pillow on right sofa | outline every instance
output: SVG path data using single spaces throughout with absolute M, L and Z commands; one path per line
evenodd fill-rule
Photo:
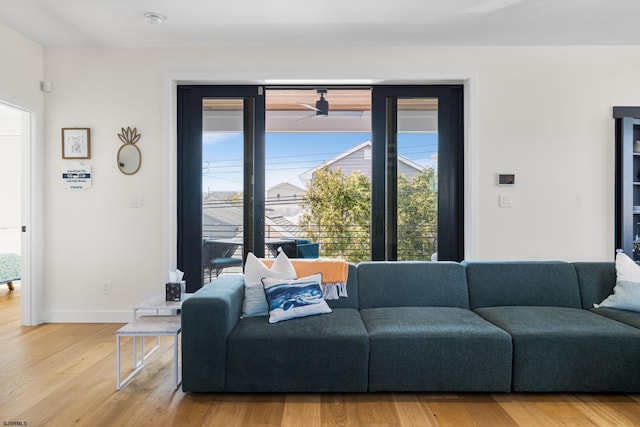
M 616 253 L 616 284 L 613 290 L 613 294 L 609 296 L 599 304 L 594 304 L 594 308 L 613 308 L 632 311 L 640 311 L 640 266 L 622 252 Z

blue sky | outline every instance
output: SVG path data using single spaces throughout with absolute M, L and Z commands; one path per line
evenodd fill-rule
M 266 133 L 266 184 L 267 188 L 282 182 L 288 182 L 302 187 L 298 175 L 334 157 L 371 138 L 370 133 Z M 218 133 L 208 132 L 203 135 L 203 191 L 242 191 L 242 133 Z M 437 152 L 437 133 L 400 133 L 399 138 L 399 154 L 423 166 L 428 166 L 432 164 L 431 156 Z

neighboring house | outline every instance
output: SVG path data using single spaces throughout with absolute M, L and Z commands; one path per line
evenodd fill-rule
M 210 192 L 203 198 L 202 219 L 202 224 L 203 238 L 210 239 L 225 239 L 242 238 L 243 220 L 243 202 L 241 199 L 236 201 L 231 199 L 232 192 Z M 272 212 L 267 211 L 265 217 L 265 237 L 270 238 L 293 237 L 298 230 L 298 226 L 283 216 Z M 295 207 L 299 212 L 299 207 L 296 203 Z M 305 191 L 297 187 L 299 191 Z
M 203 199 L 202 204 L 202 230 L 204 238 L 225 239 L 230 239 L 239 236 L 242 230 L 243 220 L 243 212 L 242 199 L 235 201 L 231 200 L 233 192 L 208 192 Z
M 299 176 L 300 180 L 308 187 L 312 181 L 314 173 L 319 170 L 325 167 L 332 169 L 341 169 L 344 175 L 348 175 L 357 170 L 370 180 L 372 175 L 371 150 L 371 141 L 367 140 L 332 159 L 322 163 L 322 164 L 305 172 Z M 425 168 L 406 158 L 398 155 L 398 174 L 404 174 L 407 178 L 411 178 Z
M 267 189 L 265 210 L 267 216 L 273 216 L 280 215 L 286 217 L 296 217 L 300 212 L 300 208 L 299 203 L 303 196 L 306 190 L 293 184 L 287 182 L 283 182 Z
M 303 194 L 306 190 L 302 188 L 287 182 L 282 182 L 268 189 L 267 190 L 267 201 L 271 201 L 276 202 L 283 200 L 299 200 Z

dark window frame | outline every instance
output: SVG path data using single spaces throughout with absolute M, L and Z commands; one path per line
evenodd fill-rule
M 397 216 L 396 208 L 397 200 L 396 187 L 397 159 L 395 111 L 398 98 L 438 98 L 438 133 L 439 137 L 438 160 L 438 260 L 462 261 L 464 254 L 464 162 L 463 85 L 376 85 L 367 87 L 372 89 L 372 150 L 371 260 L 397 260 L 397 246 L 395 239 Z M 178 85 L 177 92 L 177 265 L 184 272 L 188 291 L 193 292 L 201 287 L 203 282 L 201 261 L 202 253 L 202 98 L 243 98 L 245 103 L 244 182 L 244 257 L 249 251 L 264 257 L 265 181 L 265 106 L 264 87 L 256 85 Z

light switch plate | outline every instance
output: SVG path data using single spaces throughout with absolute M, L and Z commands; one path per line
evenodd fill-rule
M 141 208 L 142 206 L 142 196 L 138 195 L 130 195 L 128 199 L 128 206 L 131 208 Z
M 508 208 L 513 207 L 513 202 L 512 195 L 510 194 L 500 194 L 499 197 L 499 206 L 504 208 Z

